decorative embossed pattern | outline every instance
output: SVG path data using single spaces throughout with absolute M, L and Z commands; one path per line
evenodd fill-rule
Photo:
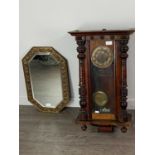
M 56 113 L 63 109 L 68 103 L 70 98 L 69 82 L 68 71 L 67 60 L 53 48 L 51 47 L 33 47 L 24 57 L 22 60 L 24 73 L 25 77 L 26 86 L 27 90 L 28 99 L 39 111 L 44 112 L 51 112 Z M 50 54 L 58 63 L 59 61 L 60 67 L 61 76 L 62 84 L 62 88 L 63 100 L 55 107 L 57 108 L 49 108 L 41 106 L 34 98 L 32 94 L 32 89 L 30 75 L 29 64 L 30 60 L 39 52 L 45 53 L 50 52 Z
M 94 65 L 99 68 L 106 68 L 110 66 L 112 64 L 114 57 L 112 52 L 111 49 L 106 46 L 97 46 L 99 47 L 95 48 L 92 54 L 91 60 Z

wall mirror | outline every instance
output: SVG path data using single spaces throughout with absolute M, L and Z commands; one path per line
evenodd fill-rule
M 62 110 L 67 104 L 69 101 L 70 94 L 69 89 L 69 82 L 68 71 L 67 60 L 59 53 L 53 48 L 51 47 L 33 47 L 24 57 L 22 60 L 25 79 L 27 91 L 28 100 L 40 111 L 45 112 L 58 112 Z

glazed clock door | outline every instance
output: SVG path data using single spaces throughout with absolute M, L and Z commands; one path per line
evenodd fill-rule
M 115 100 L 115 95 L 116 97 L 115 90 L 115 60 L 114 41 L 112 40 L 106 40 L 97 39 L 93 40 L 90 40 L 90 61 L 91 61 L 90 65 L 90 69 L 91 81 L 92 81 L 91 85 L 92 89 L 91 94 L 92 100 L 91 98 L 92 104 L 92 119 L 96 120 L 100 119 L 105 120 L 115 120 L 116 107 Z

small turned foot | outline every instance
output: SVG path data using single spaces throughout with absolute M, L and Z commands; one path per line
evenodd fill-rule
M 86 125 L 82 125 L 81 128 L 84 132 L 87 128 L 87 126 Z
M 127 128 L 126 127 L 122 127 L 121 130 L 122 133 L 126 133 L 127 132 Z

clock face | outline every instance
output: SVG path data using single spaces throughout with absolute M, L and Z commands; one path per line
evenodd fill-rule
M 108 100 L 108 97 L 106 93 L 102 91 L 98 91 L 93 94 L 94 101 L 98 106 L 103 107 L 107 104 Z
M 110 48 L 106 46 L 98 46 L 98 47 L 94 49 L 92 55 L 91 60 L 93 64 L 94 65 L 99 68 L 106 68 L 110 66 L 112 64 L 113 60 L 113 54 Z

